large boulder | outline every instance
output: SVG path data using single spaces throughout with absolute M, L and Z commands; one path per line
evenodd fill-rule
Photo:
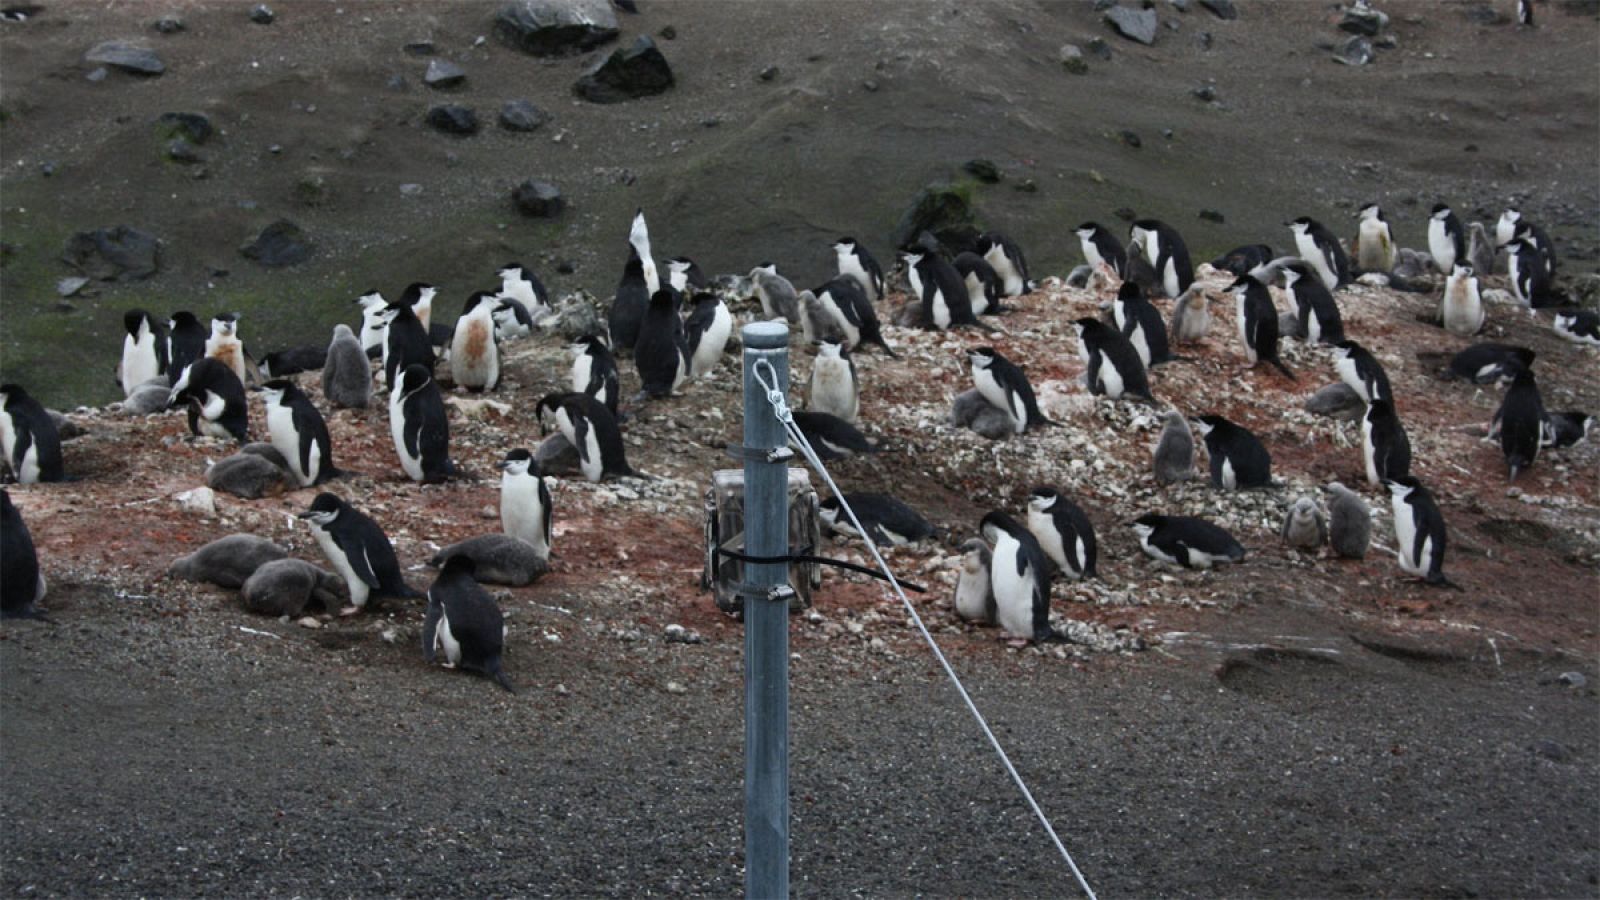
M 159 263 L 159 243 L 154 236 L 126 225 L 119 225 L 112 228 L 77 233 L 66 241 L 62 261 L 94 279 L 128 281 L 145 279 L 156 273 Z
M 609 0 L 516 0 L 502 7 L 495 20 L 493 31 L 497 38 L 511 47 L 536 56 L 559 56 L 585 52 L 617 37 L 618 29 L 616 16 Z
M 953 254 L 974 248 L 979 232 L 969 195 L 970 191 L 956 185 L 940 183 L 929 185 L 921 190 L 901 218 L 891 236 L 891 242 L 896 248 L 912 244 L 924 231 L 931 232 Z
M 640 36 L 631 46 L 615 50 L 588 70 L 575 84 L 574 89 L 578 96 L 595 103 L 614 103 L 661 93 L 674 86 L 674 77 L 664 56 L 648 36 Z
M 304 261 L 310 257 L 313 249 L 311 243 L 305 239 L 303 232 L 299 226 L 289 220 L 279 220 L 269 225 L 253 240 L 242 245 L 240 249 L 241 254 L 265 267 L 272 268 L 290 266 Z
M 86 54 L 85 59 L 89 63 L 107 66 L 131 73 L 144 76 L 158 76 L 164 73 L 165 67 L 160 58 L 148 48 L 120 41 L 107 41 L 95 46 Z
M 528 179 L 514 189 L 512 197 L 517 208 L 525 215 L 536 218 L 551 218 L 556 216 L 565 208 L 565 199 L 557 186 L 548 182 L 532 179 Z

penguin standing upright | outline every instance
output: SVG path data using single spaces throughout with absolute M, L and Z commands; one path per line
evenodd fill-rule
M 993 592 L 991 571 L 992 553 L 988 544 L 983 539 L 973 538 L 964 542 L 959 548 L 963 554 L 961 568 L 957 581 L 954 603 L 957 614 L 966 620 L 993 624 L 996 620 L 996 606 Z
M 1017 297 L 1034 289 L 1029 277 L 1027 262 L 1020 246 L 1008 237 L 998 232 L 988 232 L 980 235 L 977 241 L 977 251 L 989 264 L 1000 280 L 1000 294 L 1004 297 Z
M 1063 495 L 1054 486 L 1039 486 L 1029 494 L 1027 524 L 1043 551 L 1062 575 L 1073 580 L 1096 578 L 1097 544 L 1093 527 L 1081 508 Z
M 340 615 L 351 615 L 365 607 L 370 599 L 415 597 L 419 594 L 404 581 L 396 554 L 388 537 L 375 521 L 332 493 L 322 492 L 299 517 L 309 522 L 318 543 L 329 562 L 345 582 L 349 590 L 351 605 L 340 611 Z
M 847 350 L 853 350 L 862 341 L 861 322 L 854 293 L 864 297 L 854 279 L 838 276 L 822 286 L 808 292 L 807 314 L 803 321 L 806 338 L 813 343 L 830 336 Z
M 168 322 L 167 341 L 168 370 L 171 382 L 175 383 L 189 365 L 206 355 L 205 350 L 207 331 L 194 314 L 188 311 L 176 311 Z
M 328 349 L 321 377 L 321 388 L 326 399 L 332 407 L 365 409 L 371 401 L 372 375 L 368 358 L 353 330 L 347 324 L 339 323 L 335 328 Z
M 1500 443 L 1508 468 L 1508 481 L 1514 481 L 1519 474 L 1533 465 L 1542 443 L 1547 415 L 1532 369 L 1524 368 L 1517 372 L 1508 388 L 1496 417 L 1500 424 Z
M 553 530 L 553 509 L 552 498 L 539 466 L 532 453 L 523 447 L 509 452 L 498 466 L 501 470 L 500 515 L 504 533 L 529 543 L 541 559 L 548 560 L 551 551 Z
M 1430 585 L 1448 584 L 1442 570 L 1447 543 L 1447 529 L 1442 514 L 1430 492 L 1415 477 L 1401 476 L 1388 480 L 1397 544 L 1397 560 L 1402 571 L 1422 578 Z
M 13 503 L 7 491 L 0 489 L 0 618 L 43 618 L 37 607 L 45 595 L 47 586 L 39 565 L 36 548 L 20 512 Z
M 604 405 L 614 417 L 617 412 L 619 397 L 618 373 L 614 357 L 601 339 L 593 335 L 580 338 L 570 346 L 574 358 L 571 374 L 571 388 L 573 392 L 588 395 Z
M 543 410 L 553 409 L 555 422 L 562 434 L 578 453 L 580 471 L 590 482 L 598 482 L 608 475 L 638 475 L 627 463 L 621 434 L 613 417 L 605 406 L 590 396 L 576 393 L 551 394 L 540 400 L 537 411 L 542 423 Z
M 449 424 L 442 396 L 436 382 L 424 366 L 414 363 L 402 372 L 391 390 L 389 411 L 392 437 L 403 470 L 412 480 L 424 483 L 439 483 L 454 474 L 454 467 L 449 456 Z
M 942 331 L 958 325 L 976 325 L 977 321 L 973 314 L 964 281 L 954 267 L 937 253 L 922 246 L 912 246 L 903 251 L 902 255 L 908 266 L 908 278 L 914 274 L 914 287 L 922 304 L 924 326 Z
M 380 292 L 374 289 L 366 291 L 354 301 L 361 308 L 362 322 L 359 337 L 365 353 L 370 357 L 382 357 L 387 324 L 387 310 L 389 303 Z
M 1463 262 L 1457 262 L 1446 281 L 1440 308 L 1440 316 L 1443 327 L 1452 333 L 1464 336 L 1474 335 L 1482 330 L 1486 316 L 1473 266 Z
M 402 292 L 397 302 L 409 308 L 421 324 L 424 331 L 431 334 L 432 325 L 431 314 L 432 303 L 437 294 L 437 287 L 423 282 L 415 282 L 408 285 Z
M 1286 545 L 1299 549 L 1316 550 L 1327 540 L 1326 520 L 1321 510 L 1313 499 L 1304 495 L 1295 500 L 1286 513 L 1283 524 L 1280 529 L 1280 536 Z
M 1198 286 L 1193 286 L 1178 298 L 1174 304 L 1168 333 L 1170 341 L 1177 343 L 1191 343 L 1204 338 L 1209 332 L 1212 320 L 1209 308 L 1209 299 Z
M 1086 222 L 1076 228 L 1075 233 L 1080 238 L 1080 244 L 1085 261 L 1093 269 L 1098 270 L 1102 265 L 1108 268 L 1112 274 L 1120 278 L 1124 275 L 1127 263 L 1127 254 L 1125 248 L 1110 230 L 1095 222 Z
M 1301 260 L 1294 260 L 1282 268 L 1287 296 L 1295 309 L 1301 332 L 1309 343 L 1333 344 L 1345 339 L 1342 318 L 1337 302 L 1308 264 Z
M 1362 271 L 1387 273 L 1391 272 L 1395 265 L 1397 248 L 1394 242 L 1391 229 L 1378 203 L 1367 203 L 1359 212 L 1357 265 Z
M 124 326 L 126 333 L 121 361 L 118 370 L 118 381 L 126 396 L 131 395 L 138 386 L 168 373 L 168 337 L 166 327 L 144 309 L 131 309 L 124 314 Z
M 968 352 L 975 386 L 980 394 L 993 406 L 1006 412 L 1011 418 L 1014 433 L 1022 435 L 1027 429 L 1056 424 L 1046 419 L 1038 407 L 1034 392 L 1023 371 L 991 347 L 978 347 Z
M 1137 241 L 1143 248 L 1145 257 L 1156 274 L 1157 284 L 1166 296 L 1175 299 L 1188 290 L 1194 281 L 1193 266 L 1185 243 L 1176 229 L 1160 220 L 1147 219 L 1134 222 L 1130 230 L 1130 242 Z
M 1427 231 L 1429 251 L 1439 272 L 1448 273 L 1452 271 L 1456 262 L 1466 260 L 1466 233 L 1459 219 L 1447 204 L 1439 203 L 1432 208 Z
M 1329 543 L 1337 555 L 1343 558 L 1363 559 L 1370 543 L 1371 527 L 1371 512 L 1365 501 L 1357 494 L 1338 482 L 1331 482 L 1326 489 L 1330 496 L 1328 506 Z
M 1220 416 L 1208 414 L 1199 416 L 1193 422 L 1194 431 L 1200 435 L 1207 448 L 1212 485 L 1227 490 L 1271 486 L 1271 458 L 1265 447 L 1251 431 Z
M 684 381 L 688 374 L 688 359 L 683 324 L 678 314 L 679 294 L 669 286 L 659 290 L 653 295 L 634 348 L 634 357 L 644 393 L 653 398 L 669 397 Z
M 1093 395 L 1104 395 L 1113 401 L 1126 395 L 1153 402 L 1146 371 L 1135 348 L 1121 332 L 1095 318 L 1086 317 L 1076 320 L 1073 324 L 1078 336 L 1078 353 L 1085 365 L 1084 383 Z
M 818 299 L 838 312 L 839 321 L 846 338 L 846 349 L 853 351 L 864 345 L 877 345 L 891 358 L 898 358 L 883 337 L 880 323 L 874 306 L 855 279 L 839 276 L 826 283 L 815 292 Z
M 1532 0 L 1518 0 L 1516 9 L 1518 24 L 1524 27 L 1533 27 L 1535 23 L 1533 9 Z
M 782 318 L 792 325 L 801 323 L 803 314 L 796 289 L 787 278 L 777 273 L 776 263 L 767 262 L 752 269 L 749 275 L 754 292 L 761 305 L 763 317 L 769 320 Z
M 1296 246 L 1301 258 L 1308 262 L 1318 274 L 1329 292 L 1333 292 L 1349 282 L 1350 277 L 1348 257 L 1336 236 L 1321 223 L 1309 217 L 1300 217 L 1288 223 L 1295 236 Z
M 500 301 L 489 292 L 477 292 L 470 296 L 454 329 L 450 354 L 450 363 L 452 378 L 456 385 L 475 391 L 493 390 L 498 384 L 500 373 L 499 349 L 497 345 L 494 312 Z
M 797 298 L 801 312 L 802 337 L 807 344 L 815 345 L 824 340 L 847 344 L 851 341 L 846 329 L 847 323 L 836 303 L 832 302 L 831 293 L 826 303 L 811 290 L 804 290 L 799 293 Z
M 643 262 L 635 247 L 630 246 L 630 254 L 617 287 L 608 318 L 608 329 L 612 345 L 621 351 L 633 351 L 651 298 Z
M 1241 341 L 1252 368 L 1263 362 L 1270 362 L 1291 380 L 1297 380 L 1295 375 L 1281 360 L 1278 355 L 1279 325 L 1278 313 L 1266 285 L 1251 273 L 1238 278 L 1229 288 L 1237 294 L 1237 322 Z
M 196 360 L 180 374 L 169 395 L 169 407 L 181 402 L 188 403 L 188 423 L 193 435 L 234 439 L 242 444 L 248 442 L 248 409 L 244 386 L 232 369 L 217 360 L 207 357 Z
M 1513 229 L 1512 242 L 1526 239 L 1533 243 L 1547 279 L 1553 279 L 1556 272 L 1557 264 L 1554 244 L 1546 231 L 1535 223 L 1519 218 Z
M 501 286 L 496 299 L 515 303 L 527 313 L 530 319 L 549 309 L 548 291 L 543 283 L 533 271 L 517 262 L 509 262 L 498 270 L 497 274 L 501 281 Z
M 232 370 L 242 383 L 249 381 L 244 348 L 237 335 L 238 317 L 235 313 L 221 313 L 213 317 L 211 324 L 211 333 L 206 342 L 204 352 L 206 357 L 218 360 Z
M 1158 484 L 1164 485 L 1190 479 L 1193 475 L 1195 446 L 1188 422 L 1178 410 L 1172 409 L 1165 414 L 1163 427 L 1153 452 L 1153 472 Z
M 689 359 L 689 378 L 709 376 L 721 361 L 731 334 L 733 323 L 731 314 L 720 295 L 706 290 L 694 295 L 692 311 L 684 323 L 686 348 Z
M 265 399 L 266 416 L 271 444 L 283 457 L 299 485 L 303 487 L 321 483 L 336 474 L 331 455 L 331 442 L 325 422 L 309 398 L 293 382 L 286 380 L 272 380 L 260 386 Z
M 859 398 L 860 390 L 854 361 L 840 343 L 823 342 L 813 364 L 809 385 L 808 410 L 829 413 L 851 423 L 855 422 L 859 413 Z
M 1504 210 L 1495 227 L 1495 242 L 1497 247 L 1503 247 L 1509 244 L 1513 240 L 1517 224 L 1521 221 L 1522 217 L 1520 210 L 1515 207 L 1509 207 Z
M 1524 236 L 1513 241 L 1508 250 L 1508 278 L 1515 300 L 1532 310 L 1562 305 L 1566 300 L 1552 289 L 1550 277 L 1545 267 L 1546 263 L 1534 241 Z
M 1345 340 L 1335 345 L 1336 350 L 1335 367 L 1342 381 L 1356 392 L 1365 404 L 1377 399 L 1385 399 L 1393 402 L 1393 395 L 1385 372 L 1382 366 L 1372 354 L 1355 341 Z
M 1245 548 L 1224 529 L 1206 520 L 1196 517 L 1144 514 L 1130 524 L 1138 538 L 1142 550 L 1149 556 L 1162 562 L 1175 563 L 1185 568 L 1209 569 L 1221 563 L 1237 563 L 1245 558 Z
M 870 302 L 875 303 L 885 294 L 884 274 L 880 265 L 870 252 L 853 238 L 847 236 L 841 238 L 832 245 L 836 255 L 839 274 L 854 279 L 861 287 Z
M 412 365 L 419 365 L 431 372 L 435 361 L 435 357 L 429 331 L 418 317 L 413 307 L 402 299 L 388 305 L 385 311 L 385 340 L 383 354 L 383 367 L 386 385 L 392 388 L 397 382 L 397 374 Z
M 530 335 L 534 329 L 534 321 L 531 315 L 519 302 L 500 296 L 495 298 L 495 304 L 492 311 L 495 335 L 499 340 L 512 340 Z
M 508 692 L 516 693 L 503 668 L 504 639 L 506 632 L 503 615 L 494 600 L 474 579 L 476 564 L 469 556 L 458 554 L 447 559 L 429 591 L 422 634 L 424 658 L 430 665 L 442 651 L 446 666 L 485 675 Z
M 1559 311 L 1554 317 L 1552 327 L 1556 333 L 1567 340 L 1580 344 L 1592 346 L 1600 346 L 1600 315 L 1591 310 Z
M 642 209 L 638 209 L 630 227 L 629 243 L 640 260 L 648 294 L 652 296 L 662 288 L 658 271 L 652 255 L 649 234 L 645 216 Z
M 1042 641 L 1053 636 L 1049 623 L 1050 587 L 1047 558 L 1033 534 L 1006 513 L 994 511 L 985 515 L 980 524 L 981 533 L 993 546 L 990 568 L 992 592 L 996 603 L 996 622 L 1012 639 Z
M 992 315 L 1005 311 L 1000 304 L 1000 279 L 991 265 L 981 256 L 972 252 L 963 252 L 956 257 L 953 264 L 967 289 L 969 304 L 975 315 Z
M 1408 437 L 1390 401 L 1376 398 L 1368 406 L 1362 424 L 1364 462 L 1369 483 L 1380 487 L 1391 478 L 1410 474 L 1411 449 Z
M 1142 363 L 1147 367 L 1164 364 L 1174 359 L 1169 347 L 1166 328 L 1160 313 L 1146 297 L 1143 289 L 1136 283 L 1124 282 L 1112 307 L 1114 321 L 1136 350 Z
M 64 468 L 58 431 L 54 421 L 42 405 L 17 384 L 0 384 L 0 454 L 19 483 L 60 482 L 64 477 Z

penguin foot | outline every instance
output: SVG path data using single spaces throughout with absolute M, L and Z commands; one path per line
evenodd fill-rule
M 346 617 L 353 616 L 361 612 L 361 608 L 357 606 L 352 605 L 340 608 L 338 615 L 341 617 Z

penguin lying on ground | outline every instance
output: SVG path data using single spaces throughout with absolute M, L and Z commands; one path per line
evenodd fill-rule
M 1175 563 L 1186 568 L 1208 569 L 1218 564 L 1243 561 L 1246 550 L 1225 530 L 1203 519 L 1195 517 L 1145 514 L 1130 524 L 1138 537 L 1141 547 L 1147 555 L 1162 562 Z
M 231 535 L 212 541 L 190 554 L 178 558 L 170 566 L 167 572 L 168 577 L 215 584 L 223 588 L 238 589 L 259 568 L 268 562 L 287 558 L 287 552 L 275 543 L 255 535 L 241 533 Z
M 867 492 L 845 493 L 845 499 L 875 544 L 898 546 L 923 540 L 935 534 L 935 527 L 908 505 L 887 494 Z M 859 536 L 849 517 L 845 514 L 838 497 L 828 497 L 819 504 L 819 515 L 825 525 L 833 532 L 847 536 Z
M 489 534 L 468 539 L 443 548 L 431 558 L 429 565 L 440 566 L 453 558 L 465 557 L 473 561 L 475 567 L 473 578 L 480 583 L 513 586 L 526 586 L 549 572 L 549 566 L 545 555 L 541 555 L 530 543 L 507 534 Z

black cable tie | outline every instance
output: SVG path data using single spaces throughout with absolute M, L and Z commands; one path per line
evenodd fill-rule
M 842 560 L 805 554 L 798 554 L 768 557 L 757 557 L 718 547 L 715 552 L 720 555 L 740 562 L 762 564 L 795 563 L 811 563 L 843 568 L 871 576 L 880 580 L 889 581 L 887 576 L 872 568 Z M 927 593 L 926 588 L 916 584 L 899 580 L 900 587 L 916 593 Z

